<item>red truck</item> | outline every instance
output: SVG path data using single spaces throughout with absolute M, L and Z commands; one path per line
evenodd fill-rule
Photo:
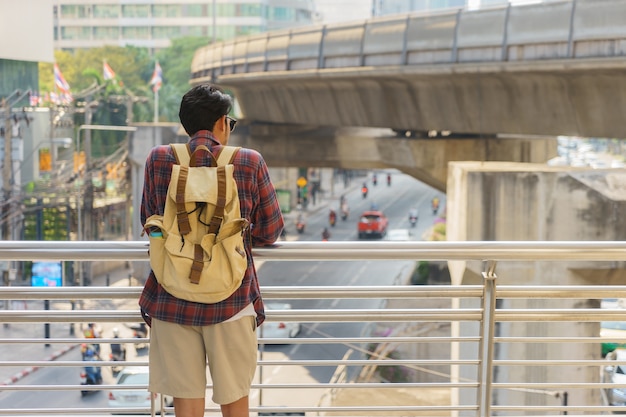
M 377 237 L 381 238 L 384 237 L 387 231 L 388 223 L 388 219 L 383 212 L 375 210 L 362 212 L 358 225 L 358 238 L 363 239 L 367 237 Z

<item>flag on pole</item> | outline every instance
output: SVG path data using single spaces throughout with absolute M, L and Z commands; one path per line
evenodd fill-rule
M 162 84 L 162 70 L 158 62 L 158 60 L 155 64 L 155 67 L 149 84 L 153 86 L 153 90 L 155 93 L 161 88 Z
M 110 66 L 106 61 L 103 61 L 103 76 L 104 80 L 110 80 L 115 79 L 116 75 L 112 68 Z
M 54 78 L 55 84 L 57 87 L 61 92 L 66 94 L 70 94 L 70 87 L 69 85 L 63 76 L 57 63 L 54 63 Z

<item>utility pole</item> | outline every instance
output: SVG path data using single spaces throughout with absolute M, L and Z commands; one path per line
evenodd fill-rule
M 8 220 L 11 213 L 10 210 L 10 205 L 12 187 L 11 183 L 12 171 L 12 148 L 11 143 L 12 139 L 11 118 L 11 112 L 9 104 L 4 98 L 1 103 L 5 113 L 4 116 L 5 121 L 4 134 L 4 145 L 3 178 L 3 199 L 5 203 L 3 205 L 3 212 L 5 220 L 2 236 L 3 240 L 10 240 L 10 229 Z
M 11 228 L 12 220 L 10 217 L 12 214 L 12 186 L 11 182 L 12 176 L 12 142 L 11 115 L 11 111 L 10 106 L 7 100 L 3 98 L 2 103 L 5 112 L 4 116 L 5 122 L 4 133 L 5 145 L 2 178 L 3 176 L 3 199 L 4 203 L 0 212 L 4 220 L 2 228 L 2 240 L 11 240 L 11 236 L 12 232 Z M 5 287 L 10 285 L 10 272 L 11 266 L 9 262 L 5 264 L 6 268 L 1 271 Z M 5 301 L 5 309 L 9 310 L 9 300 Z M 4 323 L 4 327 L 8 327 L 8 323 Z

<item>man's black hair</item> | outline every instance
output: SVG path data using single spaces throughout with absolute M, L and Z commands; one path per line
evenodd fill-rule
M 182 99 L 179 112 L 179 117 L 182 125 L 189 136 L 193 136 L 197 132 L 201 130 L 212 130 L 216 121 L 221 117 L 228 114 L 232 107 L 232 101 L 231 97 L 218 87 L 213 85 L 203 84 L 194 87 L 185 94 Z

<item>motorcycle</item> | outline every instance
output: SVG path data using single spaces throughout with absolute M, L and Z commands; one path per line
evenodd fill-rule
M 299 234 L 300 234 L 304 233 L 306 224 L 301 216 L 299 216 L 296 222 L 296 229 Z
M 390 186 L 391 186 L 391 174 L 387 174 L 387 185 Z
M 362 196 L 364 200 L 367 196 L 368 192 L 368 187 L 365 185 L 364 185 L 361 190 L 362 192 Z
M 109 360 L 117 362 L 124 362 L 126 359 L 126 348 L 121 347 L 114 349 L 115 344 L 112 344 L 111 347 L 112 350 L 109 356 Z M 116 364 L 111 367 L 112 372 L 114 376 L 118 374 L 123 368 L 123 364 Z
M 436 215 L 438 211 L 439 204 L 439 200 L 436 198 L 434 198 L 431 203 L 433 214 Z
M 83 361 L 91 363 L 86 365 L 80 375 L 81 377 L 81 385 L 101 385 L 103 381 L 102 377 L 101 366 L 95 366 L 92 362 L 99 361 L 99 358 L 94 348 L 92 347 L 86 347 L 83 353 Z M 96 392 L 96 390 L 81 390 L 81 396 L 83 396 Z
M 375 187 L 377 184 L 377 176 L 375 173 L 372 178 L 372 182 Z
M 409 216 L 408 216 L 411 227 L 415 227 L 418 220 L 418 213 L 417 209 L 413 208 L 409 211 Z
M 348 207 L 346 203 L 343 203 L 341 209 L 341 217 L 342 221 L 343 221 L 347 220 L 349 212 L 349 211 Z
M 334 210 L 331 210 L 329 214 L 329 223 L 331 227 L 334 227 L 336 222 L 336 214 Z

